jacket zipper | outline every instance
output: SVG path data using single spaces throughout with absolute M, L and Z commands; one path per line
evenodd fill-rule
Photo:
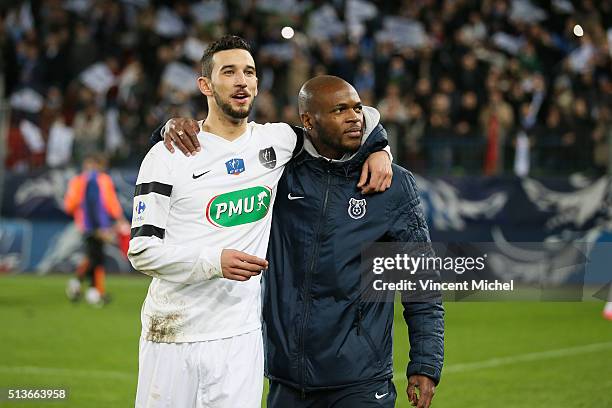
M 357 329 L 357 335 L 359 336 L 363 335 L 371 350 L 374 354 L 376 358 L 379 365 L 383 364 L 380 354 L 375 346 L 373 341 L 366 329 L 362 327 L 362 321 L 363 317 L 362 312 L 362 306 L 360 303 L 358 306 Z
M 304 360 L 305 360 L 305 346 L 304 335 L 308 319 L 308 315 L 310 310 L 310 291 L 312 282 L 311 280 L 318 254 L 322 224 L 325 222 L 331 177 L 330 170 L 328 167 L 327 174 L 326 187 L 322 211 L 315 238 L 316 240 L 310 267 L 306 274 L 305 279 L 304 307 L 303 320 L 301 329 L 299 346 L 300 348 L 300 362 L 299 366 L 301 370 L 301 389 L 302 399 L 305 399 L 305 378 L 306 372 Z

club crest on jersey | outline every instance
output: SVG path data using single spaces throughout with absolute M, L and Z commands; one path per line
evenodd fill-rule
M 239 158 L 233 158 L 225 162 L 227 173 L 231 175 L 238 175 L 243 172 L 245 171 L 245 167 L 244 160 Z
M 269 147 L 259 151 L 259 160 L 261 164 L 265 167 L 269 169 L 274 169 L 276 165 L 276 155 L 275 151 L 273 147 Z
M 351 218 L 355 219 L 359 219 L 363 217 L 366 213 L 366 200 L 362 199 L 356 200 L 358 199 L 351 198 L 349 201 L 348 213 Z
M 206 217 L 209 222 L 216 227 L 231 227 L 250 223 L 258 221 L 264 218 L 269 211 L 272 193 L 271 189 L 266 186 L 257 186 L 249 188 L 230 192 L 218 195 L 212 198 L 208 204 L 206 210 Z

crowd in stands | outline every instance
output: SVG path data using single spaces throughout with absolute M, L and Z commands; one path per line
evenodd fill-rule
M 426 174 L 568 174 L 573 172 L 606 173 L 612 158 L 612 0 L 414 0 L 392 1 L 341 0 L 160 1 L 49 0 L 45 1 L 13 1 L 10 7 L 0 12 L 0 62 L 5 100 L 10 109 L 5 168 L 16 172 L 77 164 L 91 151 L 106 151 L 115 165 L 137 166 L 148 148 L 150 131 L 172 116 L 206 117 L 206 102 L 196 86 L 202 52 L 209 43 L 227 32 L 245 37 L 253 47 L 258 70 L 259 92 L 251 118 L 257 122 L 282 121 L 299 124 L 295 97 L 302 83 L 316 74 L 338 75 L 354 85 L 365 104 L 379 108 L 397 162 L 412 170 Z M 296 35 L 286 40 L 281 34 L 282 27 L 292 27 Z

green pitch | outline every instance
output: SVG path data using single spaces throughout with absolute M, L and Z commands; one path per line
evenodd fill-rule
M 446 303 L 446 361 L 442 381 L 434 399 L 433 407 L 500 407 L 612 407 L 612 323 L 601 319 L 601 302 L 583 303 Z M 10 403 L 0 400 L 0 407 L 133 407 L 136 382 L 140 307 L 147 291 L 148 279 L 137 277 L 109 277 L 107 284 L 114 301 L 104 309 L 95 309 L 85 304 L 70 304 L 63 295 L 66 277 L 0 276 L 0 389 L 5 396 L 7 388 L 68 388 L 70 398 L 63 403 L 39 402 Z M 397 407 L 407 407 L 405 370 L 408 352 L 407 331 L 401 315 L 401 308 L 396 308 L 395 343 L 395 382 L 399 396 Z

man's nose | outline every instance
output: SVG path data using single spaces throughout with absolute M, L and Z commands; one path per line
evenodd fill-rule
M 349 114 L 347 118 L 347 122 L 361 122 L 362 118 L 361 114 L 352 109 L 349 109 Z
M 246 75 L 242 72 L 238 72 L 235 76 L 235 85 L 241 87 L 246 87 L 247 85 L 246 79 Z

